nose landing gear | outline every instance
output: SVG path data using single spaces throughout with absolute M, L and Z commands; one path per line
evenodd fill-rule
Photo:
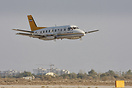
M 80 41 L 82 41 L 82 37 L 80 37 Z

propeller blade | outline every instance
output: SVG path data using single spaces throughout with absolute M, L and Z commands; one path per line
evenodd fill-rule
M 85 32 L 85 34 L 91 33 L 99 31 L 100 30 L 92 30 L 94 31 Z

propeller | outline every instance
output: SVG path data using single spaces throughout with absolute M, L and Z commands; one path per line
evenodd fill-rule
M 94 31 L 85 32 L 85 34 L 91 33 L 99 31 L 100 30 L 92 30 Z

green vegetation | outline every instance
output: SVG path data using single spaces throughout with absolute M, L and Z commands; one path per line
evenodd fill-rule
M 11 76 L 1 77 L 2 78 L 20 78 L 29 76 L 33 76 L 37 79 L 41 79 L 39 80 L 44 81 L 44 80 L 51 81 L 57 80 L 68 79 L 78 80 L 82 79 L 92 81 L 105 81 L 110 80 L 108 81 L 123 80 L 132 80 L 132 71 L 130 70 L 129 70 L 126 72 L 121 72 L 123 73 L 119 72 L 115 72 L 112 70 L 110 70 L 104 73 L 98 73 L 94 70 L 92 68 L 89 72 L 88 70 L 88 73 L 81 73 L 81 72 L 76 74 L 76 73 L 65 74 L 58 76 L 57 74 L 55 77 L 51 76 L 41 75 L 35 75 L 30 73 L 32 72 L 27 72 L 25 71 L 22 73 L 15 76 Z
M 43 75 L 45 74 L 37 75 L 31 74 L 31 72 L 26 72 L 26 71 L 22 73 L 15 76 L 11 76 L 10 74 L 10 76 L 2 77 L 0 79 L 0 85 L 96 85 L 94 86 L 103 85 L 109 85 L 107 86 L 113 85 L 111 86 L 115 85 L 115 80 L 125 80 L 125 85 L 128 86 L 132 86 L 132 71 L 130 70 L 120 73 L 122 72 L 115 72 L 111 70 L 108 71 L 104 73 L 98 73 L 92 69 L 86 73 L 84 72 L 74 73 L 59 75 L 53 76 Z M 35 79 L 25 79 L 26 76 L 32 76 L 34 78 L 35 76 Z M 43 86 L 40 88 L 49 88 L 49 86 Z M 62 88 L 61 86 L 58 88 Z M 80 86 L 77 88 L 81 88 Z M 89 86 L 88 88 L 90 88 Z
M 27 77 L 28 76 L 32 76 L 31 72 L 28 72 L 24 71 L 24 72 L 17 75 L 16 74 L 16 78 Z
M 115 72 L 112 70 L 110 70 L 104 73 L 100 73 L 94 72 L 96 71 L 92 69 L 87 73 L 76 73 L 78 74 L 75 73 L 65 74 L 58 76 L 56 75 L 55 77 L 43 75 L 35 75 L 34 74 L 35 78 L 40 78 L 42 80 L 53 81 L 54 80 L 69 79 L 78 80 L 76 79 L 81 79 L 95 81 L 95 80 L 98 81 L 105 81 L 110 80 L 108 81 L 112 80 L 110 81 L 121 80 L 132 80 L 132 71 L 130 70 L 129 70 L 126 72 L 121 72 L 123 73 L 119 72 Z

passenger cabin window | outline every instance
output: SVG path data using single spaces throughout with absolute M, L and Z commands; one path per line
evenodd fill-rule
M 66 31 L 66 29 L 63 30 Z
M 70 27 L 68 27 L 68 31 L 70 31 Z

